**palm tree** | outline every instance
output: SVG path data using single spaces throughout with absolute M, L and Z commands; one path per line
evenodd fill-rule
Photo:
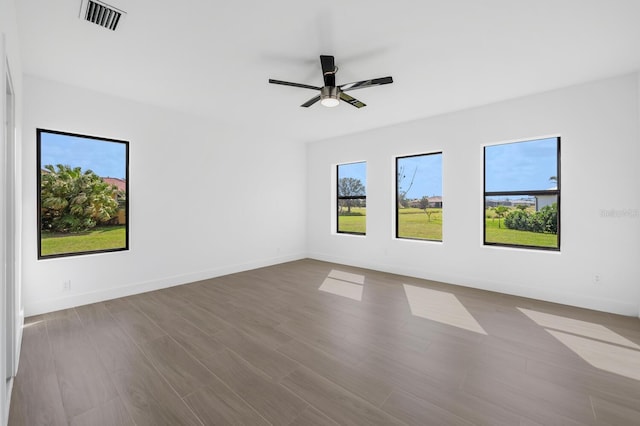
M 62 232 L 80 232 L 94 227 L 99 223 L 105 223 L 117 214 L 118 203 L 115 199 L 117 188 L 107 183 L 90 170 L 82 171 L 80 167 L 72 167 L 64 165 L 46 165 L 41 173 L 41 229 Z

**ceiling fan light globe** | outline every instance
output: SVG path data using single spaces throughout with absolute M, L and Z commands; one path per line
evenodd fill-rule
M 337 98 L 327 97 L 323 99 L 322 98 L 321 103 L 322 105 L 330 108 L 335 107 L 339 105 L 339 101 Z

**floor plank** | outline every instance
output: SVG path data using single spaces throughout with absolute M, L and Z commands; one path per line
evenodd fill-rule
M 376 372 L 378 378 L 391 385 L 395 391 L 403 391 L 411 394 L 421 400 L 429 402 L 474 424 L 492 426 L 518 424 L 520 416 L 507 410 L 495 404 L 476 397 L 462 391 L 457 384 L 453 387 L 447 378 L 440 378 L 424 374 L 380 356 L 373 354 L 363 362 L 361 366 Z
M 216 338 L 197 327 L 190 322 L 179 316 L 174 315 L 157 318 L 153 321 L 187 351 L 192 356 L 197 359 L 203 359 L 212 355 L 212 354 L 225 348 Z
M 282 380 L 282 384 L 320 411 L 341 425 L 401 425 L 400 421 L 355 395 L 308 369 L 303 367 L 293 372 Z
M 279 348 L 280 352 L 297 361 L 321 376 L 339 385 L 371 403 L 376 406 L 380 406 L 384 402 L 391 392 L 392 388 L 387 382 L 376 377 L 376 371 L 363 368 L 352 367 L 306 344 L 294 340 Z
M 47 321 L 47 327 L 63 402 L 67 416 L 71 418 L 101 405 L 117 396 L 116 390 L 90 339 L 78 317 L 68 317 Z
M 297 417 L 289 426 L 337 426 L 338 424 L 323 414 L 313 407 L 309 406 L 304 410 L 302 414 Z
M 135 424 L 131 418 L 119 397 L 113 399 L 80 415 L 73 417 L 70 423 L 70 426 L 135 426 Z
M 257 425 L 268 425 L 269 423 L 245 401 L 233 392 L 223 383 L 215 377 L 209 381 L 207 386 L 187 396 L 184 400 L 205 425 L 232 424 Z
M 12 393 L 9 420 L 9 425 L 16 426 L 49 425 L 68 425 L 68 418 L 63 407 L 61 394 L 58 384 L 57 377 L 54 373 L 41 376 L 37 382 L 31 381 L 20 381 L 16 380 Z
M 640 407 L 636 405 L 635 409 L 630 407 L 625 406 L 603 399 L 596 397 L 592 397 L 592 402 L 594 411 L 598 424 L 615 425 L 633 424 L 635 422 L 640 423 Z
M 67 425 L 67 417 L 64 409 L 53 356 L 50 347 L 45 320 L 43 315 L 42 320 L 30 322 L 23 330 L 23 337 L 18 376 L 15 378 L 10 407 L 9 425 L 23 426 L 36 425 Z
M 156 324 L 141 312 L 134 308 L 123 310 L 114 315 L 115 320 L 121 327 L 131 338 L 134 342 L 143 342 L 153 340 L 166 334 L 163 330 L 159 328 Z
M 304 401 L 281 385 L 272 381 L 269 377 L 259 372 L 237 355 L 229 350 L 225 350 L 215 354 L 210 358 L 203 360 L 204 364 L 219 378 L 237 394 L 239 395 L 272 424 L 288 424 L 303 412 L 307 405 Z
M 113 373 L 112 377 L 120 397 L 137 426 L 146 425 L 152 426 L 157 425 L 201 425 L 202 423 L 191 410 L 178 396 L 169 385 L 159 374 L 147 359 L 139 359 L 132 362 L 124 368 Z
M 419 426 L 429 424 L 434 424 L 466 426 L 471 426 L 474 424 L 428 401 L 422 400 L 402 391 L 396 391 L 394 390 L 386 401 L 382 407 L 383 410 L 401 420 L 407 424 Z
M 216 340 L 239 355 L 253 366 L 261 370 L 276 382 L 297 368 L 298 364 L 291 359 L 274 350 L 261 344 L 237 329 L 233 328 L 229 328 L 215 335 Z
M 141 347 L 144 353 L 164 379 L 170 384 L 180 397 L 184 397 L 202 387 L 206 386 L 209 381 L 214 380 L 211 372 L 204 367 L 201 363 L 187 353 L 185 349 L 169 336 L 163 336 L 151 341 L 144 342 Z

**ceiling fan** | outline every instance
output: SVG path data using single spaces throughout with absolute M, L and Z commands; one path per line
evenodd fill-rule
M 333 56 L 321 55 L 320 59 L 324 82 L 324 86 L 320 87 L 272 79 L 269 79 L 269 83 L 303 88 L 315 90 L 319 90 L 320 94 L 302 104 L 301 107 L 308 107 L 319 101 L 323 105 L 327 107 L 336 107 L 341 99 L 354 107 L 361 108 L 367 105 L 362 102 L 345 93 L 352 90 L 393 83 L 393 80 L 391 76 L 360 81 L 336 86 L 336 81 L 335 76 L 338 70 Z

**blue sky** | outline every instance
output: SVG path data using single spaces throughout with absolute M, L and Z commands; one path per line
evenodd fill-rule
M 399 172 L 402 167 L 404 178 L 400 180 L 400 189 L 405 190 L 409 187 L 412 177 L 415 171 L 415 177 L 412 186 L 406 194 L 406 199 L 419 199 L 425 196 L 429 197 L 434 196 L 442 196 L 442 154 L 431 154 L 425 155 L 398 158 L 397 165 Z
M 344 178 L 349 177 L 359 179 L 363 184 L 366 189 L 366 162 L 357 162 L 359 163 L 340 164 L 339 178 Z
M 81 167 L 84 172 L 89 169 L 101 177 L 107 177 L 126 178 L 126 143 L 113 142 L 73 136 L 42 132 L 41 134 L 41 166 L 62 164 L 74 167 Z
M 485 148 L 486 174 L 486 190 L 490 192 L 515 191 L 547 190 L 557 185 L 548 178 L 557 175 L 557 137 L 537 140 L 488 146 Z M 416 173 L 413 185 L 406 195 L 406 199 L 418 199 L 424 196 L 442 196 L 442 154 L 428 154 L 415 156 L 398 158 L 398 168 L 404 167 L 404 178 L 399 186 L 404 189 L 408 188 L 414 170 Z M 366 162 L 360 162 L 340 165 L 340 177 L 353 177 L 361 180 L 366 185 Z
M 490 192 L 497 191 L 511 191 L 544 190 L 553 188 L 556 184 L 548 179 L 557 175 L 557 138 L 551 138 L 532 141 L 504 144 L 485 147 L 485 153 L 486 191 Z

